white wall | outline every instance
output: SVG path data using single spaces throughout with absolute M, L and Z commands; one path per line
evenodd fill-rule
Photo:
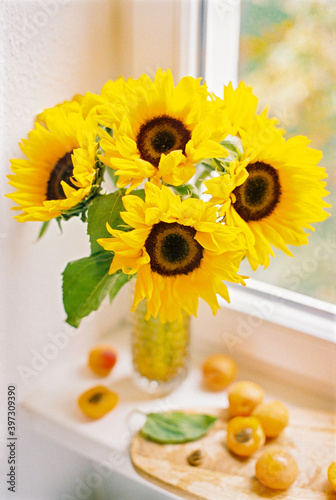
M 1 378 L 0 401 L 1 431 L 4 432 L 5 414 L 5 389 L 9 383 L 17 385 L 17 396 L 21 401 L 33 388 L 51 364 L 57 364 L 57 358 L 38 365 L 37 357 L 51 340 L 49 335 L 64 331 L 67 336 L 61 292 L 61 273 L 68 261 L 87 255 L 89 249 L 84 225 L 78 220 L 69 221 L 64 227 L 64 234 L 60 235 L 56 222 L 41 241 L 36 241 L 40 227 L 40 223 L 30 222 L 21 224 L 11 218 L 16 213 L 9 209 L 14 203 L 3 197 L 4 193 L 11 191 L 5 176 L 10 173 L 9 159 L 23 157 L 17 143 L 32 129 L 35 115 L 45 108 L 89 90 L 98 92 L 107 79 L 119 77 L 121 69 L 119 49 L 121 36 L 119 20 L 120 4 L 110 0 L 81 1 L 59 0 L 2 0 L 0 7 L 0 89 L 1 93 L 0 112 L 0 213 L 0 280 Z M 71 452 L 56 453 L 49 443 L 29 430 L 22 420 L 19 407 L 17 411 L 19 465 L 16 497 L 20 500 L 58 498 L 57 484 L 62 492 L 84 466 L 82 461 L 74 462 Z M 107 307 L 85 326 L 80 328 L 77 337 L 69 337 L 69 351 L 76 355 L 75 347 L 81 336 L 89 337 L 101 328 L 103 319 L 125 309 L 122 303 L 115 309 Z M 4 442 L 1 438 L 0 461 L 0 498 L 7 498 L 5 491 L 5 452 Z M 32 369 L 33 375 L 23 380 L 19 371 L 20 366 Z

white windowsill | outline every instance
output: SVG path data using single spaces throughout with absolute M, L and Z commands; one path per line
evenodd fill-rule
M 223 407 L 227 405 L 226 393 L 211 393 L 202 389 L 200 367 L 203 359 L 211 353 L 222 351 L 231 355 L 239 362 L 239 379 L 251 379 L 262 385 L 265 389 L 268 397 L 282 399 L 290 405 L 334 411 L 336 402 L 334 382 L 335 378 L 335 344 L 319 335 L 308 334 L 269 321 L 282 318 L 281 308 L 294 306 L 281 299 L 270 317 L 262 318 L 252 315 L 255 311 L 255 301 L 266 301 L 267 295 L 263 291 L 242 290 L 236 287 L 230 287 L 232 305 L 223 304 L 222 308 L 214 318 L 206 305 L 201 305 L 198 318 L 192 321 L 191 366 L 189 376 L 178 389 L 166 398 L 152 399 L 142 394 L 133 384 L 131 362 L 129 330 L 127 324 L 121 325 L 108 339 L 119 350 L 119 360 L 112 374 L 106 379 L 98 379 L 86 367 L 88 339 L 81 336 L 73 337 L 69 346 L 44 373 L 32 392 L 22 403 L 22 409 L 25 417 L 32 428 L 64 446 L 94 461 L 103 463 L 116 473 L 140 483 L 151 492 L 159 491 L 155 486 L 141 478 L 133 468 L 129 456 L 129 442 L 143 421 L 135 412 L 165 411 L 174 409 Z M 101 420 L 91 422 L 84 418 L 76 406 L 76 399 L 81 392 L 101 382 L 119 394 L 120 402 L 116 409 Z M 90 344 L 106 340 L 106 325 L 104 333 L 91 335 Z M 268 295 L 268 300 L 262 304 L 274 304 Z M 166 498 L 178 498 L 168 492 Z M 256 283 L 255 289 L 263 286 Z

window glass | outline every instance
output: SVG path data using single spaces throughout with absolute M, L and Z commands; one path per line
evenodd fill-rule
M 334 0 L 242 0 L 241 9 L 241 30 L 239 78 L 252 86 L 259 99 L 260 108 L 269 107 L 269 116 L 276 116 L 287 132 L 287 138 L 293 135 L 307 135 L 311 140 L 311 147 L 322 150 L 324 155 L 321 164 L 328 172 L 327 188 L 331 193 L 327 201 L 335 207 L 336 201 L 336 176 L 335 172 L 336 72 L 335 45 L 336 11 Z M 291 247 L 293 259 L 280 252 L 275 252 L 275 257 L 266 271 L 262 268 L 250 275 L 254 278 L 315 297 L 332 303 L 336 302 L 335 274 L 336 262 L 336 242 L 335 219 L 330 217 L 325 221 L 315 225 L 316 231 L 309 237 L 309 244 L 302 247 Z M 248 265 L 244 262 L 243 271 L 248 272 Z

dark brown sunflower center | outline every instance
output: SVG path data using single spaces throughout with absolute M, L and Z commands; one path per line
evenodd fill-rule
M 141 158 L 149 162 L 157 167 L 159 163 L 162 154 L 166 155 L 175 150 L 181 150 L 185 153 L 185 147 L 187 143 L 191 138 L 191 133 L 180 120 L 170 117 L 166 115 L 162 115 L 154 118 L 148 121 L 141 126 L 136 140 L 138 149 L 140 153 Z
M 56 164 L 53 169 L 50 176 L 47 187 L 47 200 L 65 199 L 66 197 L 63 189 L 61 184 L 61 180 L 65 182 L 73 188 L 78 189 L 78 187 L 74 185 L 71 179 L 73 175 L 73 165 L 71 157 L 72 152 L 70 152 L 65 154 Z
M 235 209 L 245 222 L 252 221 L 256 221 L 264 218 L 271 214 L 280 200 L 281 194 L 281 188 L 278 171 L 271 166 L 261 162 L 257 162 L 246 167 L 249 174 L 247 179 L 242 185 L 237 187 L 233 192 L 236 198 L 234 205 Z
M 151 270 L 165 276 L 171 276 L 190 273 L 199 267 L 203 256 L 203 248 L 195 239 L 196 230 L 190 226 L 186 226 L 175 223 L 170 223 L 160 222 L 154 225 L 145 243 L 145 247 L 150 257 Z

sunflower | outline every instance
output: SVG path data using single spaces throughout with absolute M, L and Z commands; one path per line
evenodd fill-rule
M 37 115 L 36 121 L 45 125 L 47 117 L 49 122 L 52 120 L 52 113 L 57 112 L 57 110 L 61 108 L 66 114 L 78 113 L 82 114 L 84 120 L 96 106 L 101 105 L 106 103 L 107 101 L 104 97 L 98 94 L 87 92 L 85 95 L 76 94 L 71 101 L 65 101 L 53 107 L 45 109 L 45 110 Z
M 322 198 L 329 194 L 324 188 L 326 183 L 321 181 L 327 176 L 324 169 L 317 165 L 322 157 L 322 152 L 308 147 L 310 141 L 304 136 L 293 137 L 286 141 L 279 130 L 266 123 L 263 117 L 256 116 L 247 133 L 240 129 L 243 151 L 241 158 L 231 163 L 228 173 L 206 181 L 207 193 L 212 195 L 212 203 L 221 205 L 220 212 L 230 227 L 244 227 L 248 245 L 247 256 L 253 271 L 260 265 L 268 266 L 270 261 L 269 255 L 275 256 L 271 245 L 292 256 L 287 245 L 299 246 L 308 243 L 308 235 L 304 229 L 315 230 L 310 224 L 324 220 L 330 215 L 322 209 L 329 206 Z
M 134 311 L 141 300 L 147 299 L 147 318 L 159 316 L 162 322 L 181 319 L 181 307 L 187 314 L 196 316 L 199 296 L 208 302 L 215 314 L 218 308 L 217 293 L 229 301 L 227 289 L 222 280 L 244 284 L 243 277 L 237 274 L 240 263 L 245 253 L 245 244 L 240 228 L 232 228 L 216 222 L 217 218 L 216 208 L 200 200 L 191 198 L 183 201 L 166 186 L 161 189 L 148 181 L 145 185 L 145 201 L 134 195 L 127 195 L 122 198 L 126 211 L 121 213 L 123 220 L 134 229 L 127 232 L 113 229 L 106 225 L 113 238 L 102 238 L 97 240 L 104 249 L 115 253 L 109 272 L 111 275 L 120 269 L 126 274 L 132 275 L 137 273 L 133 309 Z
M 71 101 L 67 100 L 61 103 L 49 108 L 44 109 L 43 111 L 36 116 L 36 122 L 46 125 L 46 120 L 51 120 L 51 114 L 61 109 L 67 114 L 80 113 L 81 107 L 81 102 L 84 96 L 77 94 L 79 95 L 75 95 Z
M 97 123 L 101 126 L 99 135 L 103 139 L 111 140 L 112 123 L 120 123 L 125 112 L 125 106 L 127 106 L 130 93 L 135 86 L 139 86 L 138 81 L 130 78 L 126 82 L 123 77 L 120 77 L 116 80 L 110 80 L 106 82 L 101 91 L 100 95 L 88 93 L 80 100 L 82 114 L 85 118 L 90 113 Z
M 43 124 L 36 122 L 35 127 L 28 135 L 28 140 L 23 140 L 20 148 L 27 158 L 11 160 L 11 167 L 13 174 L 8 176 L 10 183 L 17 191 L 6 195 L 19 205 L 13 210 L 22 210 L 21 214 L 15 217 L 19 222 L 30 221 L 47 221 L 68 213 L 87 198 L 92 190 L 97 179 L 96 158 L 96 130 L 93 124 L 89 120 L 85 121 L 75 104 L 71 106 L 57 106 L 44 112 L 42 116 Z
M 183 77 L 175 88 L 171 71 L 158 70 L 153 82 L 148 76 L 144 75 L 137 80 L 128 80 L 124 86 L 124 97 L 110 106 L 106 106 L 98 110 L 104 125 L 113 129 L 113 138 L 107 136 L 100 142 L 105 154 L 101 160 L 116 171 L 115 175 L 119 175 L 118 186 L 123 187 L 129 186 L 128 193 L 147 179 L 159 186 L 162 182 L 176 186 L 188 182 L 196 171 L 195 164 L 206 158 L 227 157 L 227 151 L 218 143 L 228 135 L 229 123 L 223 107 L 210 100 L 206 85 L 191 77 Z
M 226 86 L 224 86 L 224 97 L 222 101 L 226 110 L 231 127 L 230 128 L 229 134 L 234 136 L 239 135 L 239 130 L 243 130 L 248 133 L 250 127 L 253 126 L 255 117 L 259 115 L 268 125 L 273 126 L 279 122 L 274 118 L 271 119 L 267 117 L 267 109 L 264 109 L 261 113 L 257 113 L 258 103 L 258 98 L 253 93 L 253 89 L 241 81 L 235 90 L 231 82 Z M 222 100 L 215 96 L 217 103 L 218 103 Z

